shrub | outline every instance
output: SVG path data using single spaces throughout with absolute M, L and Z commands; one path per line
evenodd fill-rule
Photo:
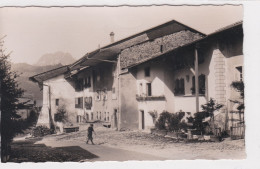
M 54 133 L 54 130 L 52 129 L 50 129 L 45 126 L 38 126 L 34 128 L 33 128 L 32 132 L 32 136 L 35 137 L 42 137 L 46 135 L 49 135 Z
M 157 121 L 155 125 L 157 129 L 162 130 L 168 129 L 170 131 L 177 131 L 181 129 L 185 129 L 187 128 L 187 124 L 186 123 L 182 121 L 183 116 L 184 118 L 185 112 L 170 113 L 166 111 L 165 111 L 161 113 L 158 120 Z
M 203 125 L 203 120 L 204 118 L 209 117 L 209 113 L 207 112 L 198 112 L 194 114 L 193 123 L 193 127 L 200 131 L 204 134 L 205 133 L 205 129 L 206 125 L 204 123 Z
M 60 107 L 58 107 L 57 111 L 58 112 L 54 114 L 54 121 L 57 122 L 65 122 L 67 118 L 66 118 L 65 114 L 66 116 L 66 109 L 64 105 Z
M 158 120 L 156 122 L 155 127 L 160 130 L 165 130 L 166 128 L 166 122 L 168 122 L 170 118 L 171 114 L 169 112 L 165 111 L 163 111 L 160 115 Z

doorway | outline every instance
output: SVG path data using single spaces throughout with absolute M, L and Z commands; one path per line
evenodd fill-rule
M 117 114 L 117 109 L 114 109 L 114 116 L 113 114 L 114 120 L 114 127 L 117 128 L 118 128 L 118 116 L 117 118 L 118 114 L 117 116 L 118 112 Z

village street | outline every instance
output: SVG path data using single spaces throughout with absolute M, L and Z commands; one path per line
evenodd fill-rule
M 78 132 L 69 133 L 58 135 L 52 135 L 46 136 L 41 140 L 35 142 L 35 146 L 42 145 L 53 148 L 76 147 L 86 150 L 85 154 L 92 153 L 92 156 L 87 156 L 83 160 L 84 155 L 83 155 L 79 161 L 117 161 L 140 160 L 161 160 L 202 159 L 208 159 L 212 160 L 221 159 L 242 159 L 246 158 L 244 140 L 231 140 L 228 138 L 222 142 L 208 142 L 186 143 L 183 141 L 178 142 L 171 138 L 167 138 L 140 131 L 117 131 L 100 126 L 95 128 L 96 134 L 94 137 L 94 141 L 95 145 L 85 143 L 87 134 L 87 130 L 82 130 Z M 76 150 L 68 152 L 72 156 L 76 156 L 80 151 L 74 148 Z M 81 154 L 84 153 L 82 150 Z

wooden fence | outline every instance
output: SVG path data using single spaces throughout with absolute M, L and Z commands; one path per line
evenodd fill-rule
M 244 139 L 245 135 L 245 127 L 243 123 L 242 124 L 238 124 L 234 126 L 231 127 L 231 139 L 233 140 L 240 139 Z

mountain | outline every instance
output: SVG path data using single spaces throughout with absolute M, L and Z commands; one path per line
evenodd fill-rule
M 65 65 L 70 64 L 74 62 L 75 62 L 75 60 L 70 53 L 66 53 L 59 51 L 54 53 L 49 53 L 42 55 L 35 65 L 36 66 L 42 66 L 53 65 L 60 64 Z
M 32 65 L 25 63 L 18 63 L 16 64 L 12 64 L 11 69 L 12 67 L 12 70 L 17 72 L 20 76 L 17 79 L 20 88 L 24 89 L 25 91 L 24 95 L 27 96 L 29 95 L 33 97 L 34 101 L 35 99 L 37 103 L 37 105 L 41 106 L 42 104 L 42 92 L 39 87 L 38 84 L 33 82 L 29 81 L 29 77 L 46 71 L 60 67 L 62 64 L 51 65 L 47 66 L 38 66 Z

